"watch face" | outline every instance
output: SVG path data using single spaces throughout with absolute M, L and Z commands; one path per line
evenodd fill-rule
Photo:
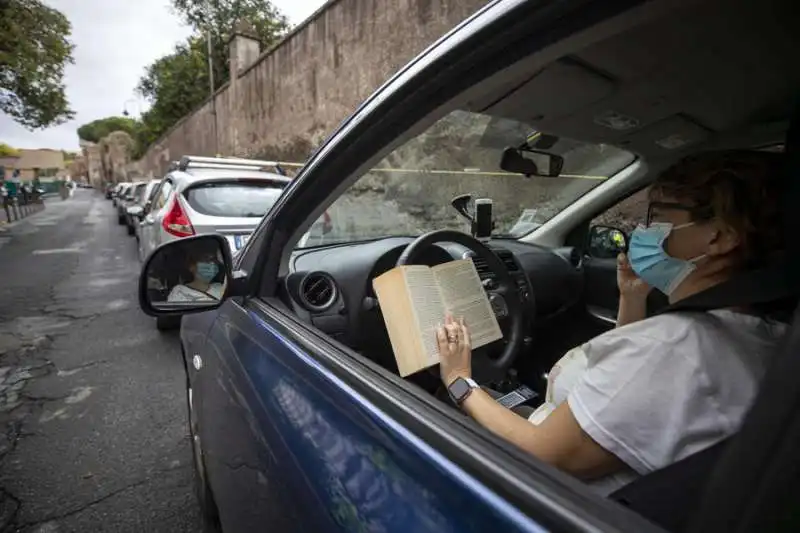
M 467 382 L 462 378 L 458 378 L 450 385 L 448 389 L 451 395 L 456 402 L 460 402 L 464 400 L 471 390 L 471 388 Z

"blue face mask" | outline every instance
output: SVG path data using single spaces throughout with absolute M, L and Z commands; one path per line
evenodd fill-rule
M 219 267 L 217 263 L 213 262 L 198 262 L 196 265 L 196 276 L 202 280 L 208 283 L 217 275 L 219 271 Z
M 632 232 L 628 255 L 628 259 L 633 270 L 643 281 L 667 295 L 670 295 L 696 268 L 696 262 L 704 259 L 704 255 L 688 260 L 683 260 L 669 256 L 664 249 L 664 242 L 671 232 L 695 224 L 690 223 L 677 226 L 667 223 L 652 223 L 649 227 L 639 226 Z

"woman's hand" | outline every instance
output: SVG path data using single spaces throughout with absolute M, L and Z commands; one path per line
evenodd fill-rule
M 443 383 L 448 386 L 458 378 L 471 378 L 471 348 L 469 332 L 462 317 L 457 322 L 451 315 L 447 315 L 444 325 L 438 327 L 436 332 L 438 349 L 440 356 L 440 372 Z
M 625 299 L 644 300 L 652 288 L 636 275 L 633 270 L 626 255 L 622 253 L 617 256 L 617 278 L 618 286 L 621 298 Z

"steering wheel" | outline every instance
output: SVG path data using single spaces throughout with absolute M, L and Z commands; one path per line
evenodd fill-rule
M 496 285 L 487 291 L 504 335 L 505 345 L 501 354 L 495 359 L 473 353 L 473 373 L 477 376 L 489 373 L 488 378 L 504 377 L 506 372 L 511 366 L 522 348 L 524 341 L 524 316 L 522 303 L 518 294 L 517 285 L 502 260 L 485 245 L 470 235 L 452 230 L 437 230 L 422 235 L 410 243 L 398 259 L 396 265 L 400 266 L 414 264 L 421 252 L 428 247 L 439 242 L 453 242 L 468 248 L 474 255 L 484 260 L 496 277 L 495 281 Z M 498 309 L 505 311 L 498 313 Z

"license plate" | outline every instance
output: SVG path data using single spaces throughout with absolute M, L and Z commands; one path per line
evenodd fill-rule
M 245 235 L 234 235 L 234 245 L 236 250 L 238 250 L 242 248 L 248 241 L 250 237 L 250 233 Z

